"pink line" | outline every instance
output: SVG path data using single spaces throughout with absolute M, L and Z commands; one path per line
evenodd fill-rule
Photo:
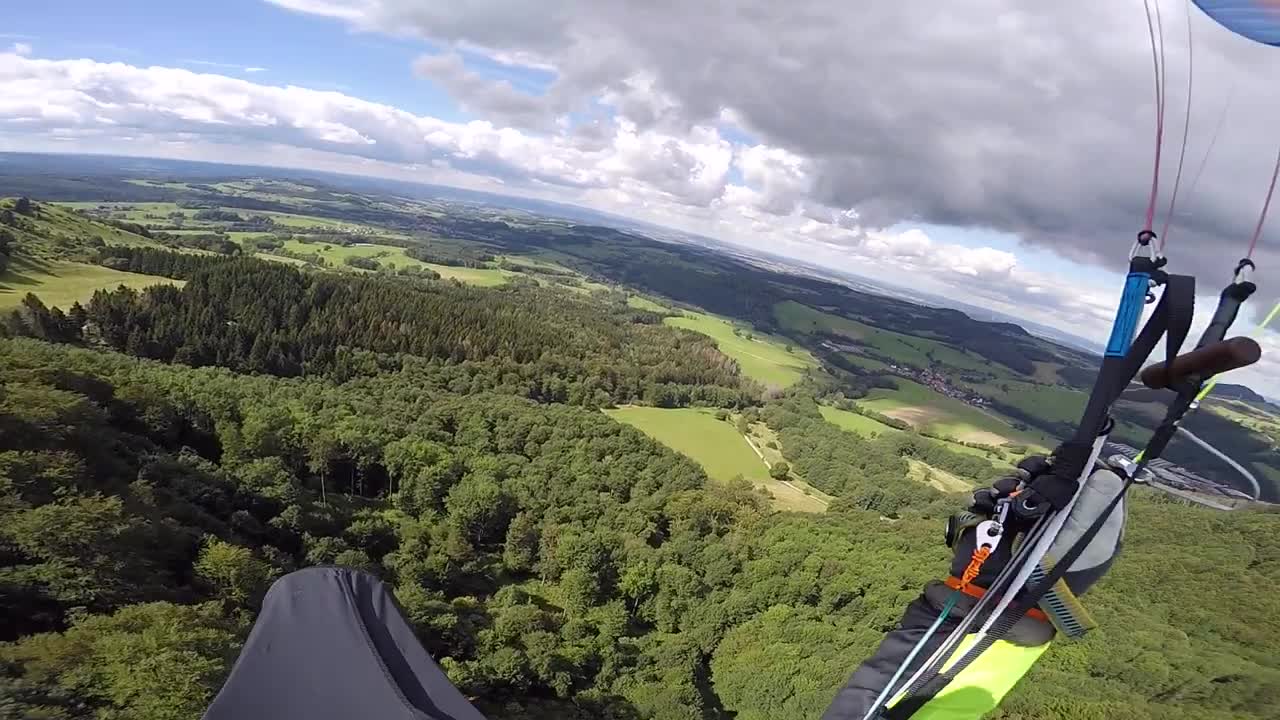
M 1158 239 L 1160 252 L 1163 253 L 1168 241 L 1168 233 L 1173 219 L 1183 171 L 1188 140 L 1193 91 L 1194 71 L 1194 46 L 1192 28 L 1191 6 L 1189 1 L 1186 6 L 1187 10 L 1188 68 L 1187 99 L 1184 118 L 1184 129 L 1173 191 L 1171 196 L 1165 221 Z
M 1277 178 L 1280 177 L 1280 153 L 1278 153 L 1275 167 L 1261 213 L 1253 235 L 1251 239 L 1246 257 L 1251 259 L 1259 241 L 1277 183 Z
M 1154 221 L 1156 203 L 1158 195 L 1160 164 L 1163 139 L 1163 87 L 1161 81 L 1161 70 L 1156 37 L 1156 30 L 1152 20 L 1151 9 L 1149 0 L 1144 0 L 1151 43 L 1156 89 L 1156 146 L 1151 191 L 1145 220 L 1144 231 L 1151 232 Z M 1156 12 L 1158 18 L 1159 6 L 1157 1 Z

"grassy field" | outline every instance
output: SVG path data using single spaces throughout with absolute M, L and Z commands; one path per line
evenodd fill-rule
M 759 484 L 767 489 L 774 498 L 774 505 L 780 509 L 813 512 L 823 512 L 835 498 L 808 483 L 806 479 L 795 473 L 794 468 L 786 483 L 770 479 Z M 754 450 L 770 468 L 776 463 L 785 460 L 776 433 L 764 422 L 750 424 L 747 440 Z M 732 418 L 736 428 L 737 414 Z
M 1268 414 L 1262 413 L 1249 405 L 1235 400 L 1211 399 L 1204 404 L 1205 408 L 1242 426 L 1267 436 L 1276 441 L 1280 441 L 1280 420 Z
M 637 428 L 651 437 L 700 464 L 711 479 L 722 482 L 741 476 L 757 486 L 768 489 L 778 509 L 817 512 L 825 510 L 826 502 L 770 478 L 766 462 L 730 421 L 717 420 L 713 411 L 702 409 L 666 409 L 636 406 L 631 406 L 604 411 L 612 418 Z
M 808 334 L 818 332 L 838 334 L 867 346 L 878 354 L 892 358 L 901 363 L 923 368 L 939 363 L 958 369 L 986 373 L 1001 373 L 981 358 L 936 341 L 879 329 L 860 322 L 811 308 L 795 301 L 786 301 L 774 306 L 775 320 L 788 332 Z
M 853 353 L 841 353 L 842 357 L 853 365 L 878 373 L 889 369 L 889 364 L 873 358 Z
M 903 432 L 856 413 L 827 406 L 820 406 L 820 411 L 825 419 L 843 429 L 865 437 L 875 437 L 888 433 Z M 973 487 L 970 483 L 946 471 L 933 467 L 913 458 L 908 458 L 908 478 L 926 483 L 944 492 L 955 492 L 968 490 Z M 995 462 L 1007 461 L 1002 453 L 999 458 L 992 457 L 986 452 L 955 443 L 944 443 L 950 449 L 975 455 Z
M 33 233 L 24 233 L 18 236 L 19 243 L 30 250 L 31 246 L 38 243 L 37 238 L 53 238 L 64 236 L 80 241 L 87 238 L 98 238 L 108 245 L 155 246 L 155 242 L 149 239 L 118 228 L 85 218 L 62 204 L 39 203 L 40 210 L 38 216 L 28 220 L 35 225 Z M 0 202 L 0 207 L 12 207 L 12 201 Z
M 58 204 L 70 209 L 103 211 L 108 213 L 115 219 L 121 219 L 138 224 L 157 227 L 171 225 L 174 221 L 168 216 L 174 213 L 181 213 L 183 217 L 183 228 L 188 231 L 201 232 L 213 232 L 221 227 L 223 223 L 197 220 L 193 217 L 198 210 L 190 208 L 180 208 L 175 203 L 159 202 L 63 202 Z
M 824 418 L 829 422 L 843 429 L 857 434 L 864 437 L 876 437 L 887 432 L 897 432 L 896 429 L 860 414 L 853 412 L 823 405 L 819 409 Z
M 1052 384 L 1059 384 L 1063 382 L 1058 371 L 1064 367 L 1059 363 L 1053 363 L 1041 361 L 1033 361 L 1035 368 L 1033 379 L 1038 382 Z
M 653 312 L 662 313 L 670 312 L 670 309 L 663 306 L 644 297 L 632 294 L 628 298 L 628 305 L 637 309 L 646 310 Z
M 131 215 L 136 213 L 140 217 L 146 214 L 166 215 L 179 211 L 189 218 L 198 210 L 187 208 L 179 208 L 175 203 L 165 202 L 58 202 L 59 205 L 75 209 L 104 210 L 119 212 L 125 212 Z
M 943 492 L 965 492 L 973 489 L 973 485 L 949 472 L 936 468 L 913 458 L 907 458 L 908 468 L 908 478 L 920 482 L 928 484 Z
M 180 207 L 173 203 L 156 202 L 65 202 L 58 204 L 73 209 L 103 210 L 113 213 L 124 213 L 124 219 L 141 224 L 159 226 L 168 225 L 173 221 L 167 216 L 179 212 L 184 215 L 183 229 L 169 232 L 211 232 L 224 228 L 228 223 L 221 221 L 207 221 L 197 220 L 193 217 L 200 210 Z M 218 209 L 237 213 L 243 217 L 263 215 L 271 218 L 277 227 L 293 230 L 315 228 L 330 232 L 344 232 L 386 237 L 405 237 L 400 234 L 372 226 L 298 213 L 289 213 L 229 207 L 222 207 Z M 268 196 L 274 199 L 280 196 Z
M 142 179 L 130 179 L 124 181 L 130 184 L 148 187 L 152 187 L 174 189 L 188 189 L 188 183 L 182 182 L 170 182 Z
M 255 253 L 254 256 L 257 259 L 303 267 L 309 266 L 311 263 L 299 259 L 265 253 Z
M 138 288 L 164 283 L 182 285 L 181 281 L 176 281 L 165 278 L 117 271 L 100 266 L 75 263 L 53 262 L 39 263 L 17 258 L 6 272 L 0 275 L 0 310 L 7 310 L 19 305 L 28 292 L 35 293 L 46 306 L 67 309 L 75 302 L 86 303 L 98 289 L 114 289 L 121 285 Z
M 1036 385 L 1014 381 L 999 383 L 992 383 L 970 386 L 975 390 L 986 396 L 993 398 L 1046 421 L 1074 423 L 1078 421 L 1083 411 L 1087 398 L 1086 393 L 1061 386 Z
M 231 241 L 243 244 L 246 240 L 250 240 L 258 238 L 270 238 L 274 236 L 268 233 L 253 231 L 230 231 L 225 233 Z M 182 233 L 187 231 L 178 231 Z
M 239 211 L 246 215 L 264 215 L 270 217 L 276 226 L 291 228 L 322 228 L 327 230 L 358 233 L 366 233 L 390 236 L 395 234 L 370 226 L 357 224 L 321 217 L 302 214 L 284 213 L 272 211 Z
M 493 287 L 505 284 L 512 275 L 507 271 L 489 268 L 466 268 L 446 266 L 427 263 L 419 263 L 424 267 L 431 269 L 440 274 L 442 278 L 454 279 L 467 284 L 486 287 Z
M 156 246 L 153 240 L 84 217 L 72 209 L 51 203 L 37 203 L 36 212 L 23 218 L 22 228 L 9 230 L 14 239 L 13 252 L 8 269 L 0 277 L 0 311 L 18 306 L 27 293 L 34 293 L 48 306 L 66 310 L 75 302 L 86 303 L 98 289 L 114 289 L 122 285 L 137 288 L 174 281 L 163 278 L 117 271 L 105 267 L 73 261 L 93 255 L 89 240 L 98 240 L 108 245 Z M 0 208 L 13 208 L 13 199 L 0 200 Z
M 698 462 L 712 479 L 724 481 L 740 475 L 749 479 L 768 478 L 767 468 L 731 422 L 717 420 L 711 411 L 699 409 L 670 409 L 636 406 L 629 406 L 605 411 L 610 417 L 638 428 L 655 439 Z
M 434 270 L 444 278 L 480 286 L 495 286 L 504 284 L 513 273 L 501 269 L 453 267 L 422 262 L 407 255 L 404 247 L 362 243 L 357 245 L 343 246 L 320 242 L 304 242 L 289 239 L 284 245 L 284 249 L 297 253 L 315 254 L 324 257 L 335 267 L 343 267 L 347 257 L 361 257 L 374 259 L 381 265 L 394 268 L 415 267 Z
M 89 226 L 109 244 L 155 244 L 144 238 L 98 223 L 90 223 L 74 213 L 73 209 L 123 208 L 129 220 L 143 224 L 164 224 L 165 221 L 145 217 L 180 211 L 188 218 L 182 230 L 172 231 L 178 234 L 197 234 L 217 231 L 227 224 L 218 222 L 201 223 L 190 218 L 197 210 L 178 208 L 174 203 L 114 203 L 79 202 L 75 203 L 60 203 L 63 207 L 48 205 L 51 221 L 65 221 L 66 227 L 52 226 L 55 234 L 84 234 L 83 228 Z M 410 266 L 434 270 L 444 278 L 479 286 L 496 286 L 504 284 L 513 273 L 493 268 L 464 268 L 425 263 L 407 256 L 403 247 L 362 243 L 357 245 L 343 246 L 322 242 L 307 243 L 296 240 L 286 241 L 285 248 L 293 252 L 318 254 L 328 259 L 333 266 L 342 268 L 346 257 L 366 257 L 375 259 L 384 266 L 395 268 Z M 399 235 L 372 227 L 313 216 L 264 211 L 248 211 L 224 208 L 246 214 L 260 214 L 270 216 L 278 226 L 297 229 L 310 227 L 365 234 L 374 240 L 378 236 L 395 238 Z M 227 232 L 229 239 L 240 243 L 269 233 L 249 231 Z M 263 258 L 296 264 L 300 261 L 259 254 Z
M 823 418 L 841 428 L 867 438 L 874 438 L 886 433 L 902 432 L 896 429 L 860 414 L 824 405 L 819 408 Z M 1021 458 L 996 446 L 996 451 L 989 451 L 950 441 L 928 438 L 933 441 L 941 442 L 953 451 L 983 458 L 996 463 L 1012 464 Z
M 680 317 L 669 317 L 664 320 L 667 324 L 699 332 L 714 339 L 721 352 L 737 361 L 743 374 L 767 386 L 787 387 L 802 379 L 805 369 L 817 366 L 817 362 L 806 350 L 797 347 L 788 353 L 785 342 L 757 334 L 751 340 L 734 334 L 734 325 L 712 315 L 685 311 Z
M 958 440 L 999 446 L 1004 443 L 1026 444 L 1038 447 L 1045 447 L 1052 440 L 1039 433 L 1017 431 L 1007 422 L 995 415 L 970 406 L 959 400 L 945 396 L 913 381 L 896 378 L 899 388 L 895 390 L 875 389 L 858 403 L 862 406 L 908 422 L 915 428 Z

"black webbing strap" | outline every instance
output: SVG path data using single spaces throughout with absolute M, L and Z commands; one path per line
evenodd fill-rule
M 1189 332 L 1194 309 L 1195 284 L 1194 277 L 1171 275 L 1160 302 L 1125 356 L 1113 362 L 1104 361 L 1094 392 L 1106 401 L 1104 405 L 1092 396 L 1081 425 L 1091 428 L 1090 444 L 1107 428 L 1110 407 L 1122 394 L 1161 339 L 1166 337 L 1166 353 L 1168 362 L 1176 357 Z M 1101 530 L 1132 484 L 1133 479 L 1127 479 L 1122 488 L 1079 539 L 1055 564 L 1040 582 L 1024 590 L 993 624 L 990 630 L 948 670 L 924 676 L 906 690 L 907 696 L 883 713 L 884 720 L 906 720 L 936 696 L 961 672 L 1014 627 L 1065 574 Z M 1086 457 L 1080 461 L 1077 475 L 1083 474 Z M 1082 437 L 1078 432 L 1069 445 Z
M 1105 358 L 1075 435 L 1054 452 L 1055 474 L 1065 477 L 1077 478 L 1083 474 L 1095 440 L 1108 426 L 1110 408 L 1120 397 L 1148 359 L 1162 337 L 1166 337 L 1166 355 L 1169 362 L 1177 355 L 1189 332 L 1194 312 L 1195 292 L 1195 280 L 1193 276 L 1169 275 L 1166 280 L 1166 288 L 1152 315 L 1132 344 L 1129 352 L 1121 358 Z
M 1201 374 L 1194 374 L 1177 380 L 1174 385 L 1177 395 L 1170 404 L 1165 416 L 1152 436 L 1143 452 L 1143 464 L 1161 456 L 1175 435 L 1181 420 L 1191 409 L 1199 392 L 1209 377 Z M 1243 281 L 1230 283 L 1221 293 L 1213 318 L 1196 345 L 1197 349 L 1222 341 L 1235 320 L 1242 305 L 1257 290 L 1253 282 Z

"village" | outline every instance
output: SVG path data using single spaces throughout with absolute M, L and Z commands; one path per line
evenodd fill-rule
M 974 407 L 987 408 L 990 403 L 985 397 L 970 390 L 955 386 L 946 375 L 929 368 L 919 368 L 914 366 L 899 364 L 882 357 L 875 357 L 868 354 L 863 346 L 827 339 L 820 344 L 825 348 L 837 352 L 850 353 L 870 357 L 885 363 L 886 367 L 883 373 L 914 381 L 944 396 L 959 400 Z

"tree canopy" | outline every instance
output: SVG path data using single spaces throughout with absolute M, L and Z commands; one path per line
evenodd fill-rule
M 266 582 L 300 565 L 333 562 L 367 568 L 390 582 L 425 644 L 465 692 L 494 717 L 814 717 L 926 580 L 947 562 L 937 529 L 951 505 L 925 486 L 896 478 L 892 501 L 869 495 L 877 467 L 904 461 L 896 444 L 868 443 L 841 454 L 817 424 L 801 439 L 812 408 L 796 398 L 781 400 L 764 411 L 805 478 L 829 478 L 843 508 L 820 516 L 776 512 L 748 485 L 709 483 L 699 466 L 598 412 L 497 392 L 423 381 L 439 368 L 415 365 L 338 384 L 324 377 L 285 378 L 175 365 L 29 340 L 0 341 L 0 558 L 0 605 L 4 606 L 0 667 L 18 712 L 51 717 L 197 717 L 230 665 Z M 1007 702 L 1007 717 L 1090 717 L 1120 707 L 1134 717 L 1266 717 L 1279 689 L 1274 595 L 1255 591 L 1279 579 L 1275 540 L 1280 518 L 1267 512 L 1224 515 L 1162 502 L 1140 496 L 1124 558 L 1088 600 L 1104 627 L 1083 643 L 1058 647 Z M 1209 595 L 1231 605 L 1229 614 L 1200 601 Z M 1178 592 L 1152 594 L 1151 582 L 1166 583 Z M 899 519 L 885 519 L 888 501 Z

